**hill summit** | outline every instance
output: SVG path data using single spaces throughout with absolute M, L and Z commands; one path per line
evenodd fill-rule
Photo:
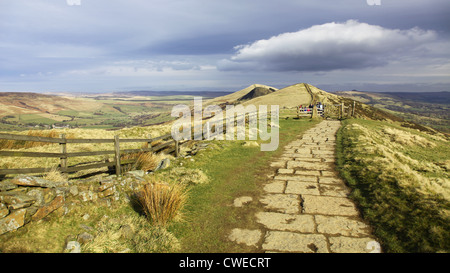
M 276 89 L 269 87 L 270 88 L 264 87 L 256 87 L 253 89 L 248 93 L 242 97 L 238 99 L 238 101 L 242 101 L 251 99 L 269 94 L 276 91 Z

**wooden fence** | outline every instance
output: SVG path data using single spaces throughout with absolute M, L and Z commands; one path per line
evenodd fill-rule
M 169 146 L 174 145 L 166 152 L 170 153 L 174 152 L 176 157 L 178 157 L 182 142 L 174 140 L 171 134 L 160 136 L 155 138 L 141 139 L 120 139 L 118 135 L 113 139 L 78 139 L 66 138 L 64 134 L 59 138 L 19 135 L 0 133 L 0 139 L 6 140 L 25 141 L 52 143 L 61 145 L 61 152 L 57 153 L 41 152 L 9 151 L 0 150 L 0 156 L 9 157 L 35 157 L 60 158 L 60 164 L 57 168 L 60 172 L 67 173 L 90 169 L 105 167 L 115 166 L 117 176 L 121 174 L 121 165 L 132 163 L 129 161 L 121 162 L 121 155 L 130 153 L 147 152 L 158 152 L 168 148 Z M 110 143 L 114 144 L 114 150 L 106 151 L 82 152 L 67 152 L 67 145 L 76 143 L 88 143 L 92 144 L 105 143 Z M 81 166 L 77 165 L 73 166 L 68 166 L 68 159 L 72 157 L 91 156 L 96 156 L 98 155 L 114 155 L 114 161 L 85 165 Z M 0 175 L 14 174 L 43 173 L 50 171 L 50 168 L 21 168 L 19 169 L 0 169 Z M 195 135 L 196 132 L 201 134 L 200 139 L 205 139 L 209 140 L 209 134 L 204 135 L 203 127 L 206 126 L 208 133 L 210 130 L 210 120 L 202 120 L 202 123 L 196 126 L 191 126 L 191 139 L 199 140 L 198 135 Z M 120 149 L 120 143 L 129 143 L 136 142 L 148 143 L 148 148 L 134 149 Z M 238 120 L 243 119 L 244 123 L 247 123 L 253 118 L 257 119 L 257 112 L 251 112 L 246 114 L 237 116 L 234 122 L 236 124 Z M 171 138 L 173 139 L 151 148 L 151 143 L 160 140 L 165 140 Z M 223 119 L 223 128 L 225 133 L 226 126 L 231 118 Z M 269 110 L 267 114 L 270 119 L 271 112 Z M 231 119 L 235 119 L 234 115 Z
M 345 106 L 343 102 L 339 104 L 324 104 L 322 109 L 317 108 L 318 99 L 316 95 L 312 92 L 308 84 L 304 83 L 304 85 L 307 91 L 311 96 L 311 103 L 313 106 L 313 108 L 309 108 L 309 112 L 307 107 L 301 109 L 297 107 L 297 117 L 304 116 L 310 116 L 314 117 L 315 114 L 322 117 L 326 118 L 330 117 L 332 118 L 343 119 L 346 117 L 354 117 L 355 113 L 356 104 L 355 100 L 350 106 Z
M 121 139 L 116 135 L 114 139 L 76 139 L 66 138 L 64 134 L 59 138 L 19 135 L 0 133 L 0 139 L 8 140 L 42 142 L 59 144 L 61 147 L 61 153 L 36 152 L 14 151 L 0 151 L 0 156 L 17 157 L 36 157 L 59 158 L 61 162 L 57 170 L 67 173 L 90 169 L 105 167 L 115 166 L 116 174 L 121 176 L 121 164 L 131 163 L 130 161 L 122 162 L 120 156 L 127 153 L 150 152 L 159 152 L 167 148 L 173 144 L 174 147 L 168 150 L 167 153 L 175 152 L 175 156 L 178 156 L 179 150 L 179 142 L 172 139 L 165 142 L 152 148 L 151 143 L 160 140 L 166 140 L 173 137 L 169 134 L 153 138 L 143 139 Z M 114 144 L 114 150 L 105 151 L 83 152 L 67 152 L 67 145 L 76 143 L 88 143 L 92 144 L 105 143 L 110 143 Z M 99 155 L 114 155 L 114 161 L 110 162 L 98 163 L 81 166 L 68 166 L 68 159 L 72 157 L 91 156 L 96 156 Z M 19 169 L 0 169 L 0 175 L 13 174 L 42 173 L 49 172 L 49 168 L 21 168 Z M 148 143 L 148 147 L 139 149 L 120 149 L 120 143 L 130 143 L 137 142 Z

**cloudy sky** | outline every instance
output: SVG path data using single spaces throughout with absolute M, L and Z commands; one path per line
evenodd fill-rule
M 265 84 L 279 88 L 302 82 L 307 82 L 327 91 L 359 89 L 373 91 L 450 91 L 450 0 L 381 0 L 379 5 L 373 5 L 377 0 L 129 0 L 0 0 L 0 91 L 69 92 L 104 92 L 134 90 L 199 90 L 236 91 L 255 83 Z

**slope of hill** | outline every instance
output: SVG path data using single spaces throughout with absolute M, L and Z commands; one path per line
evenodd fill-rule
M 235 103 L 241 98 L 245 96 L 254 89 L 260 87 L 268 89 L 277 90 L 276 88 L 265 85 L 258 84 L 255 84 L 243 89 L 224 96 L 217 97 L 209 100 L 206 103 L 206 105 L 212 105 L 217 104 L 215 105 L 226 104 L 231 104 Z
M 242 97 L 237 100 L 240 101 L 249 100 L 251 99 L 269 94 L 276 91 L 275 89 L 262 87 L 256 87 L 248 93 Z
M 222 91 L 125 91 L 123 92 L 116 92 L 108 94 L 108 95 L 113 97 L 117 96 L 122 97 L 124 96 L 129 97 L 142 96 L 146 97 L 150 96 L 160 96 L 164 97 L 169 96 L 200 96 L 208 98 L 213 98 L 230 94 L 230 92 Z M 104 95 L 106 94 L 101 94 Z
M 32 127 L 41 128 L 48 128 L 52 126 L 62 127 L 105 128 L 103 129 L 121 128 L 126 126 L 154 124 L 174 119 L 170 116 L 170 110 L 174 104 L 191 102 L 192 96 L 187 95 L 170 97 L 166 96 L 157 96 L 147 97 L 143 96 L 135 97 L 129 94 L 124 96 L 92 95 L 80 97 L 72 95 L 67 96 L 19 92 L 5 92 L 0 94 L 0 129 L 5 130 L 12 130 L 23 129 Z
M 0 92 L 0 116 L 15 114 L 31 114 L 54 113 L 65 110 L 92 110 L 99 107 L 100 103 L 89 102 L 82 100 L 76 100 L 71 98 L 33 93 L 17 92 Z
M 263 105 L 278 105 L 282 108 L 292 108 L 297 106 L 301 104 L 305 105 L 311 103 L 311 96 L 307 91 L 303 84 L 300 83 L 283 88 L 275 92 L 268 94 L 264 96 L 257 97 L 242 103 L 244 105 L 248 105 L 252 104 L 256 106 Z
M 252 85 L 246 88 L 228 95 L 208 100 L 207 105 L 212 104 L 232 104 L 253 105 L 257 106 L 262 105 L 278 105 L 282 108 L 294 108 L 300 105 L 309 105 L 312 101 L 312 94 L 316 97 L 318 102 L 334 104 L 342 101 L 342 97 L 329 93 L 309 84 L 308 85 L 312 93 L 311 95 L 306 88 L 304 83 L 296 83 L 298 84 L 291 85 L 278 90 L 275 88 L 263 85 L 257 84 Z M 275 90 L 272 92 L 269 90 Z
M 381 240 L 384 252 L 448 252 L 450 248 L 450 181 L 449 177 L 450 163 L 450 153 L 448 142 L 449 138 L 442 134 L 406 128 L 402 123 L 397 122 L 362 119 L 347 119 L 342 122 L 342 126 L 337 135 L 337 168 L 352 189 L 351 196 L 359 205 L 364 219 L 373 226 L 376 236 Z
M 450 134 L 450 92 L 428 92 L 418 93 L 408 92 L 382 93 L 355 91 L 340 91 L 334 93 L 340 96 L 362 102 L 380 109 L 385 110 L 398 116 L 410 121 L 437 129 Z

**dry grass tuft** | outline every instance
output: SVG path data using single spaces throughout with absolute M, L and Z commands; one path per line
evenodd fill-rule
M 45 174 L 43 178 L 50 181 L 55 182 L 59 182 L 66 181 L 67 179 L 67 177 L 58 170 L 56 168 L 52 168 L 50 171 Z
M 52 143 L 38 142 L 27 141 L 13 140 L 0 140 L 0 149 L 10 150 L 13 149 L 29 148 L 43 146 L 51 144 Z M 54 130 L 29 130 L 26 135 L 29 136 L 45 137 L 56 138 L 60 137 L 60 133 Z
M 149 225 L 145 218 L 141 216 L 124 214 L 117 218 L 102 217 L 96 226 L 98 232 L 92 241 L 83 246 L 83 252 L 100 253 L 119 253 L 124 252 L 141 253 L 164 252 L 171 252 L 179 249 L 179 242 L 172 234 L 162 227 L 154 226 Z
M 130 159 L 135 161 L 130 167 L 130 169 L 147 171 L 151 171 L 154 170 L 159 162 L 159 156 L 156 155 L 150 152 L 141 152 L 139 153 L 134 153 L 128 154 L 121 156 L 121 160 L 130 160 Z
M 434 147 L 437 145 L 436 144 L 430 141 L 425 138 L 415 134 L 411 134 L 411 133 L 406 131 L 393 128 L 385 127 L 384 129 L 383 127 L 383 132 L 388 135 L 391 141 L 398 143 L 402 145 L 417 145 L 424 148 L 429 147 Z
M 204 184 L 209 182 L 208 176 L 202 171 L 198 169 L 193 169 L 182 167 L 173 167 L 169 171 L 161 173 L 156 174 L 157 177 L 164 177 L 165 181 L 170 181 L 181 184 L 186 186 L 193 185 Z
M 137 200 L 146 216 L 152 223 L 163 227 L 180 215 L 180 211 L 186 202 L 187 198 L 187 192 L 181 184 L 168 185 L 155 181 L 145 184 L 136 196 Z

